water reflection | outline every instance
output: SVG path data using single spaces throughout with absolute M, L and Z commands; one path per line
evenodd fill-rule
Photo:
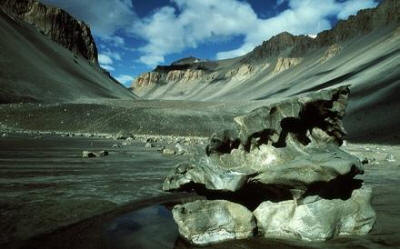
M 159 205 L 157 206 L 153 206 L 132 212 L 114 219 L 111 223 L 107 224 L 105 233 L 106 235 L 107 247 L 115 249 L 148 249 L 152 248 L 163 249 L 173 249 L 179 234 L 177 226 L 172 217 L 172 213 L 164 206 Z

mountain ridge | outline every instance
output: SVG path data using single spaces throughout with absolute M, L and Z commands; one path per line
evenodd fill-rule
M 287 32 L 281 33 L 272 37 L 255 48 L 250 52 L 243 56 L 226 60 L 200 63 L 187 63 L 184 67 L 178 68 L 173 65 L 165 66 L 159 66 L 153 71 L 144 73 L 136 78 L 133 82 L 131 88 L 134 92 L 140 96 L 152 98 L 158 98 L 166 95 L 169 99 L 168 93 L 152 95 L 153 92 L 157 92 L 157 86 L 176 83 L 185 81 L 189 84 L 195 80 L 204 83 L 212 83 L 226 81 L 232 81 L 233 77 L 245 78 L 255 72 L 260 63 L 264 63 L 266 59 L 271 59 L 269 66 L 265 65 L 263 66 L 274 68 L 266 74 L 272 73 L 276 74 L 287 70 L 301 63 L 305 54 L 313 52 L 320 49 L 326 49 L 319 60 L 321 62 L 325 62 L 342 51 L 342 47 L 341 43 L 359 36 L 366 35 L 380 27 L 389 25 L 397 25 L 400 21 L 400 2 L 395 0 L 384 0 L 377 8 L 361 10 L 355 15 L 349 17 L 348 20 L 340 20 L 335 27 L 330 30 L 322 31 L 314 38 L 304 35 L 293 35 Z M 185 86 L 183 91 L 188 91 Z M 208 70 L 201 70 L 204 68 Z

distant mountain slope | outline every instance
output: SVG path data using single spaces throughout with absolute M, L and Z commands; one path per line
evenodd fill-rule
M 400 0 L 385 0 L 377 8 L 364 10 L 344 21 L 340 21 L 332 30 L 321 32 L 315 39 L 305 36 L 294 36 L 288 33 L 283 33 L 273 37 L 244 56 L 227 60 L 201 62 L 158 67 L 153 71 L 144 74 L 137 78 L 132 86 L 133 91 L 140 96 L 151 99 L 179 99 L 225 101 L 258 100 L 291 96 L 310 91 L 341 85 L 351 85 L 352 94 L 345 123 L 351 136 L 361 138 L 366 132 L 376 134 L 376 136 L 387 135 L 395 131 L 400 134 L 400 99 L 396 96 L 400 95 Z
M 80 43 L 80 39 L 67 36 L 69 24 L 64 23 L 67 27 L 63 27 L 58 18 L 47 20 L 48 14 L 54 12 L 49 8 L 42 12 L 28 14 L 41 24 L 29 25 L 15 16 L 13 11 L 11 14 L 5 13 L 3 4 L 0 11 L 0 103 L 31 102 L 65 102 L 78 101 L 90 98 L 112 98 L 133 99 L 137 97 L 116 81 L 105 71 L 97 65 L 97 54 L 94 43 Z M 19 8 L 25 12 L 28 7 L 22 5 L 33 2 L 28 0 L 17 1 Z M 41 29 L 41 25 L 49 28 L 49 36 Z M 68 22 L 77 23 L 76 19 L 71 21 L 65 14 L 61 14 Z M 63 41 L 70 43 L 70 48 L 65 48 Z M 5 4 L 13 1 L 1 0 L 0 3 Z M 80 53 L 79 51 L 93 51 L 88 54 Z M 57 33 L 57 26 L 61 29 Z M 39 17 L 40 13 L 46 16 Z M 75 52 L 74 47 L 80 50 Z
M 36 27 L 39 31 L 53 40 L 76 54 L 80 55 L 94 63 L 98 63 L 97 53 L 97 49 L 89 27 L 84 22 L 77 20 L 65 11 L 59 8 L 48 6 L 39 2 L 38 0 L 0 0 L 0 7 L 4 12 L 13 17 L 19 19 Z

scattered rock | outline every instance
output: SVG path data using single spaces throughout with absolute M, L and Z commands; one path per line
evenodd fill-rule
M 90 151 L 84 151 L 82 152 L 82 156 L 83 158 L 87 158 L 102 157 L 110 155 L 108 151 L 100 151 L 96 152 Z
M 148 143 L 155 143 L 158 141 L 154 138 L 147 138 L 146 141 Z
M 387 154 L 386 158 L 385 159 L 386 161 L 391 162 L 395 162 L 396 160 L 393 154 Z
M 115 139 L 120 140 L 125 140 L 130 137 L 130 135 L 123 132 L 119 132 L 115 135 Z
M 164 148 L 162 151 L 162 154 L 167 155 L 175 155 L 176 153 L 176 151 L 172 149 L 168 148 Z
M 7 135 L 8 134 L 4 133 L 3 132 L 2 137 L 7 137 Z
M 126 138 L 126 141 L 130 143 L 131 143 L 136 139 L 132 136 L 128 136 L 130 137 Z
M 148 142 L 145 144 L 145 148 L 150 148 L 154 147 L 152 143 Z
M 369 164 L 370 162 L 371 161 L 367 158 L 365 158 L 360 162 L 365 165 L 365 164 Z
M 157 151 L 162 153 L 165 148 L 165 146 L 160 146 L 162 147 L 157 148 Z
M 256 226 L 255 220 L 253 214 L 244 206 L 231 202 L 223 200 L 217 200 L 211 201 L 200 200 L 181 205 L 176 205 L 172 211 L 174 219 L 178 225 L 180 234 L 187 240 L 196 245 L 206 245 L 227 240 L 248 238 L 253 236 Z
M 177 153 L 178 155 L 182 155 L 186 153 L 187 153 L 187 152 L 183 146 L 179 143 L 178 142 L 175 146 L 176 150 L 177 148 Z

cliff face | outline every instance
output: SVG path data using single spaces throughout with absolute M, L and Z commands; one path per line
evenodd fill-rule
M 302 35 L 296 36 L 286 32 L 277 35 L 266 41 L 244 56 L 225 61 L 205 62 L 193 57 L 185 58 L 174 63 L 169 66 L 159 66 L 152 72 L 141 75 L 132 83 L 132 88 L 135 93 L 145 97 L 156 98 L 157 94 L 153 96 L 145 96 L 149 92 L 155 93 L 157 88 L 173 84 L 175 88 L 179 86 L 184 88 L 188 85 L 202 84 L 203 86 L 218 83 L 226 85 L 233 84 L 238 81 L 246 81 L 250 82 L 252 77 L 257 78 L 257 82 L 263 79 L 270 79 L 286 71 L 288 72 L 308 61 L 304 58 L 316 53 L 318 58 L 312 60 L 322 64 L 326 63 L 338 55 L 342 55 L 343 43 L 368 34 L 373 31 L 392 26 L 397 26 L 400 22 L 400 0 L 384 0 L 376 9 L 360 10 L 356 16 L 350 16 L 348 20 L 341 21 L 331 30 L 321 32 L 314 38 Z M 157 91 L 166 97 L 172 87 L 165 90 Z M 181 92 L 176 88 L 174 92 Z
M 63 10 L 58 8 L 47 6 L 35 0 L 0 0 L 0 9 L 12 17 L 33 25 L 42 33 L 74 53 L 82 56 L 91 62 L 97 64 L 98 62 L 97 53 L 97 49 L 89 27 L 81 21 L 79 21 Z

